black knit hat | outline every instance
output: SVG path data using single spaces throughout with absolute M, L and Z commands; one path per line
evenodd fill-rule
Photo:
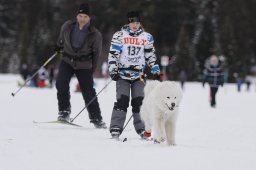
M 135 22 L 140 22 L 141 21 L 140 16 L 140 12 L 138 11 L 131 11 L 127 13 L 128 23 Z
M 90 9 L 89 4 L 85 3 L 82 3 L 79 7 L 78 14 L 82 14 L 81 13 L 83 14 L 90 15 Z

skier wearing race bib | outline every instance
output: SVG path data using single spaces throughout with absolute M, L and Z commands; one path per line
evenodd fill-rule
M 114 104 L 110 125 L 110 132 L 113 138 L 118 138 L 121 133 L 122 133 L 124 124 L 126 118 L 127 108 L 129 107 L 130 95 L 131 92 L 131 102 L 133 117 L 133 123 L 136 131 L 141 137 L 145 137 L 143 136 L 145 129 L 144 124 L 141 119 L 139 114 L 142 103 L 144 96 L 143 90 L 145 85 L 143 78 L 144 70 L 146 65 L 151 68 L 151 71 L 155 79 L 160 79 L 160 71 L 159 66 L 156 62 L 155 49 L 153 44 L 154 42 L 152 35 L 144 31 L 141 25 L 140 19 L 140 15 L 138 11 L 132 11 L 127 13 L 128 20 L 128 24 L 123 26 L 122 29 L 114 34 L 112 39 L 108 59 L 109 72 L 111 77 L 116 83 L 116 96 L 117 100 Z

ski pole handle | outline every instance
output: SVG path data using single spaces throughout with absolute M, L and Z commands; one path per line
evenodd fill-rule
M 55 52 L 42 66 L 40 67 L 45 67 L 57 54 L 57 52 Z

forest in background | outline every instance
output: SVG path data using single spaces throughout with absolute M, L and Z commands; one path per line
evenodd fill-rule
M 78 0 L 0 0 L 0 73 L 18 73 L 23 62 L 31 66 L 36 64 L 40 66 L 54 53 L 55 44 L 61 25 L 67 20 L 75 17 L 80 3 L 87 2 L 91 5 L 91 17 L 94 24 L 100 31 L 103 36 L 103 49 L 99 63 L 98 71 L 100 70 L 100 66 L 107 58 L 111 39 L 113 34 L 121 28 L 127 22 L 126 13 L 131 10 L 138 10 L 142 11 L 142 23 L 144 28 L 154 36 L 155 41 L 156 53 L 160 62 L 161 56 L 168 56 L 175 62 L 167 67 L 169 79 L 175 80 L 181 70 L 186 70 L 189 80 L 199 80 L 204 68 L 205 61 L 211 54 L 215 54 L 225 61 L 225 69 L 229 76 L 230 81 L 234 73 L 238 73 L 242 76 L 249 75 L 256 64 L 256 36 L 254 32 L 256 29 L 256 1 L 252 0 L 153 0 L 90 0 L 85 1 Z M 58 58 L 53 62 L 58 64 Z

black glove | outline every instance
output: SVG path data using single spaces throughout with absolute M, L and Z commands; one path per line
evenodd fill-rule
M 120 77 L 118 73 L 114 73 L 116 74 L 110 74 L 111 79 L 114 81 L 116 81 L 120 79 Z
M 60 54 L 62 52 L 63 48 L 64 47 L 60 47 L 56 45 L 54 51 L 58 54 Z
M 157 80 L 160 81 L 160 75 L 158 74 L 153 74 L 153 80 Z

